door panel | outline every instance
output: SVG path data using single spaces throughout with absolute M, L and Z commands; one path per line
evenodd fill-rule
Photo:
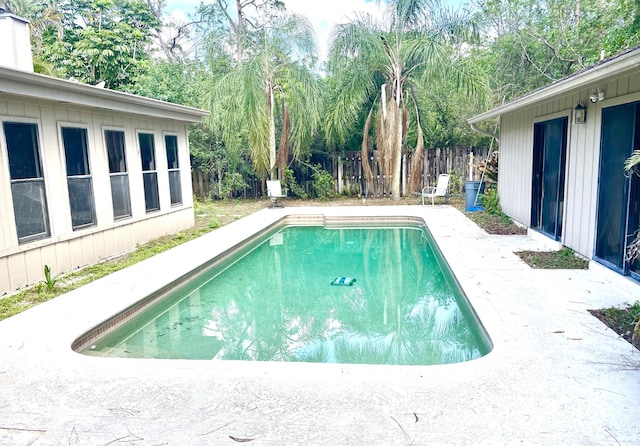
M 629 203 L 629 179 L 624 175 L 623 168 L 625 159 L 631 154 L 635 132 L 636 104 L 625 104 L 625 105 L 603 109 L 602 116 L 602 125 L 597 224 L 596 247 L 595 257 L 599 260 L 617 270 L 622 271 L 624 266 L 624 259 L 625 235 L 627 224 L 627 211 Z
M 532 226 L 556 240 L 560 240 L 562 233 L 562 225 L 564 198 L 564 190 L 566 155 L 567 117 L 556 119 L 535 124 L 534 133 L 534 153 L 532 199 Z

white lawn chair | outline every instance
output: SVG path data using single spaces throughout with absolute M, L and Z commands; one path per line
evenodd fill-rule
M 283 195 L 281 184 L 279 180 L 266 180 L 268 196 L 272 199 L 272 207 L 276 207 L 279 203 L 283 207 L 280 203 L 279 199 L 287 197 L 285 192 Z
M 425 204 L 425 198 L 431 199 L 431 204 L 434 205 L 434 201 L 436 197 L 442 197 L 447 198 L 448 185 L 450 176 L 449 174 L 440 174 L 438 178 L 437 184 L 435 187 L 431 186 L 424 187 L 421 192 L 415 192 L 421 196 L 423 207 Z

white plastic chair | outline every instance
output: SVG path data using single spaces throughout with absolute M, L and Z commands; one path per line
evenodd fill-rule
M 438 178 L 437 184 L 435 187 L 431 186 L 427 186 L 422 189 L 421 193 L 416 193 L 421 195 L 422 203 L 423 207 L 425 204 L 425 198 L 429 198 L 431 200 L 431 204 L 434 205 L 434 201 L 436 197 L 443 197 L 446 199 L 447 196 L 448 186 L 450 175 L 448 174 L 440 174 Z
M 283 194 L 281 184 L 279 180 L 266 180 L 268 196 L 272 199 L 272 207 L 276 207 L 279 203 L 281 205 L 279 200 L 286 197 L 286 193 Z

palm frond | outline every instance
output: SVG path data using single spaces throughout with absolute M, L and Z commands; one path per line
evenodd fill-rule
M 321 95 L 318 80 L 312 72 L 301 65 L 296 64 L 289 66 L 287 70 L 281 73 L 287 77 L 282 80 L 280 94 L 285 97 L 291 126 L 291 137 L 290 144 L 294 157 L 299 158 L 305 148 L 308 147 L 320 123 L 322 107 Z
M 625 172 L 630 173 L 633 171 L 638 171 L 639 168 L 640 170 L 640 150 L 634 150 L 629 158 L 626 159 L 624 164 L 624 168 Z
M 344 144 L 358 120 L 366 104 L 372 103 L 378 94 L 378 82 L 375 75 L 368 66 L 355 62 L 338 74 L 336 78 L 336 85 L 334 89 L 334 95 L 330 101 L 325 114 L 325 125 L 326 137 L 330 144 Z

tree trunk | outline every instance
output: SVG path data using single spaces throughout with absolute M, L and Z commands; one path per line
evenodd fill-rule
M 273 90 L 270 86 L 269 91 L 269 156 L 269 161 L 270 179 L 276 179 L 275 176 L 276 173 L 274 168 L 276 164 L 276 144 L 275 127 L 274 104 L 274 99 Z
M 243 8 L 241 0 L 236 0 L 236 9 L 238 16 L 237 20 L 236 35 L 237 40 L 236 44 L 237 62 L 242 64 L 243 50 L 243 43 L 244 23 Z
M 283 171 L 287 168 L 289 151 L 289 140 L 290 126 L 288 110 L 287 106 L 285 101 L 283 101 L 282 108 L 282 125 L 280 143 L 278 147 L 277 158 L 277 167 Z
M 395 132 L 394 136 L 395 140 L 393 143 L 392 155 L 391 190 L 391 196 L 393 200 L 399 200 L 401 195 L 400 191 L 401 183 L 401 170 L 402 148 L 403 135 L 402 130 L 402 112 L 398 109 L 395 114 L 394 118 Z

